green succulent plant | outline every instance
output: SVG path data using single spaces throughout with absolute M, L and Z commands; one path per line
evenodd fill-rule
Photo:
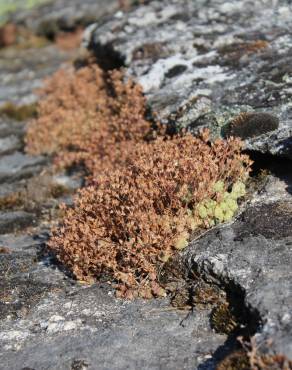
M 208 198 L 199 203 L 196 208 L 196 212 L 199 218 L 206 224 L 207 223 L 210 227 L 218 223 L 230 221 L 233 217 L 238 208 L 238 199 L 245 195 L 246 191 L 244 183 L 240 181 L 236 182 L 232 187 L 231 191 L 225 191 L 226 186 L 223 181 L 217 181 L 213 187 L 213 189 L 217 196 L 221 200 L 217 202 L 213 199 Z

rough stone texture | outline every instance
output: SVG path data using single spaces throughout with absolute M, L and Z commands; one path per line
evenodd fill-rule
M 36 96 L 35 91 L 42 86 L 43 79 L 54 72 L 60 67 L 60 65 L 74 55 L 68 52 L 62 51 L 53 45 L 47 45 L 49 46 L 39 49 L 17 50 L 11 48 L 0 50 L 0 73 L 2 77 L 0 91 L 0 106 L 9 101 L 17 105 L 25 105 L 30 104 L 36 101 Z
M 1 76 L 0 97 L 0 106 L 7 101 L 20 105 L 30 104 L 36 101 L 35 90 L 42 86 L 43 79 L 53 73 L 62 63 L 76 58 L 76 50 L 72 51 L 68 51 L 62 50 L 54 45 L 49 44 L 45 47 L 24 49 L 20 48 L 8 48 L 0 49 L 0 72 Z M 105 16 L 110 14 L 117 10 L 119 6 L 117 0 L 55 0 L 29 10 L 22 10 L 11 15 L 10 20 L 20 26 L 24 26 L 33 32 L 36 32 L 47 37 L 54 37 L 59 30 L 67 31 L 71 31 L 81 26 L 88 25 L 90 21 L 102 20 Z
M 75 360 L 83 361 L 88 365 L 88 369 L 135 369 L 140 368 L 159 369 L 163 368 L 176 369 L 193 369 L 200 363 L 211 357 L 211 353 L 220 345 L 224 343 L 225 337 L 218 334 L 214 335 L 210 328 L 207 312 L 199 312 L 192 315 L 182 326 L 181 322 L 187 314 L 166 310 L 170 307 L 163 301 L 143 301 L 127 302 L 115 299 L 111 291 L 101 286 L 83 287 L 71 287 L 67 285 L 67 292 L 60 289 L 59 293 L 51 293 L 29 311 L 25 318 L 16 321 L 12 327 L 11 317 L 2 323 L 0 339 L 3 350 L 0 356 L 2 367 L 17 370 L 20 364 L 37 369 L 71 369 Z
M 127 14 L 116 13 L 115 17 L 101 25 L 91 26 L 85 36 L 85 41 L 94 51 L 102 63 L 107 59 L 114 59 L 127 67 L 128 75 L 138 80 L 143 87 L 151 108 L 163 122 L 174 123 L 180 127 L 188 127 L 194 131 L 204 126 L 210 127 L 214 135 L 218 135 L 234 116 L 241 112 L 252 111 L 270 113 L 279 118 L 280 124 L 278 129 L 264 133 L 245 142 L 248 149 L 286 156 L 292 159 L 292 133 L 291 86 L 292 82 L 291 57 L 292 37 L 289 31 L 291 25 L 292 7 L 289 1 L 260 0 L 252 1 L 231 1 L 219 0 L 211 3 L 206 0 L 195 1 L 187 0 L 166 0 L 154 1 Z
M 9 136 L 18 136 L 23 137 L 24 133 L 24 130 L 25 126 L 21 123 L 16 122 L 7 118 L 8 117 L 0 117 L 0 137 L 1 139 L 5 139 Z
M 32 215 L 26 212 L 18 211 L 14 211 L 16 212 L 10 212 L 4 213 L 0 212 L 0 234 L 3 234 L 9 232 L 15 231 L 19 229 L 24 228 L 33 224 L 34 220 Z
M 7 182 L 11 182 L 22 179 L 22 178 L 29 177 L 41 171 L 43 165 L 46 163 L 46 159 L 40 156 L 38 157 L 29 156 L 21 153 L 22 152 L 17 152 L 0 158 L 0 183 Z
M 3 155 L 8 154 L 17 150 L 21 149 L 22 145 L 22 144 L 18 137 L 14 135 L 12 135 L 4 138 L 0 138 L 0 156 Z
M 52 1 L 52 0 L 47 4 L 43 5 L 31 10 L 15 13 L 12 17 L 12 21 L 21 24 L 34 31 L 45 35 L 52 36 L 60 30 L 70 31 L 80 26 L 88 25 L 91 22 L 101 19 L 117 10 L 119 6 L 118 1 L 114 0 L 68 0 L 60 0 Z
M 264 348 L 264 342 L 272 338 L 272 350 L 292 358 L 291 328 L 292 282 L 292 274 L 291 270 L 292 258 L 292 196 L 288 190 L 292 183 L 291 174 L 289 183 L 271 176 L 264 189 L 238 218 L 234 223 L 212 230 L 199 240 L 192 243 L 185 254 L 189 267 L 201 274 L 206 280 L 229 286 L 236 286 L 244 291 L 245 305 L 258 312 L 263 323 L 256 336 L 258 342 Z

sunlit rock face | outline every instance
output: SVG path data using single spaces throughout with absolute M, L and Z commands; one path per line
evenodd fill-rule
M 292 36 L 287 32 L 292 14 L 292 7 L 288 2 L 262 1 L 216 1 L 211 4 L 206 1 L 154 1 L 125 14 L 118 12 L 107 22 L 90 27 L 86 35 L 85 42 L 91 46 L 100 60 L 115 58 L 127 67 L 128 75 L 138 80 L 143 87 L 150 106 L 162 121 L 179 127 L 187 127 L 194 131 L 204 126 L 209 126 L 215 136 L 221 135 L 236 116 L 243 112 L 262 112 L 271 114 L 279 120 L 279 125 L 270 125 L 268 115 L 261 124 L 262 130 L 253 129 L 249 126 L 250 137 L 246 137 L 246 145 L 248 149 L 292 157 L 292 109 L 291 105 L 292 85 L 291 49 L 292 43 Z

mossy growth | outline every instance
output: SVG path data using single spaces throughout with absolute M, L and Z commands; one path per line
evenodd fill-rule
M 251 337 L 247 342 L 242 341 L 242 338 L 237 338 L 241 344 L 239 349 L 235 349 L 216 365 L 216 370 L 292 370 L 292 361 L 288 359 L 285 355 L 279 353 L 275 353 L 271 352 L 270 343 L 269 345 L 267 341 L 263 346 L 263 342 L 261 351 L 256 343 L 255 337 Z M 265 346 L 267 353 L 262 352 Z
M 223 302 L 219 304 L 212 310 L 212 311 L 210 319 L 211 323 L 211 326 L 214 328 L 216 332 L 226 334 L 228 335 L 235 331 L 239 326 L 237 319 L 233 314 L 231 310 L 230 306 L 228 302 Z
M 18 106 L 10 102 L 6 102 L 1 108 L 0 106 L 0 116 L 2 115 L 8 117 L 17 121 L 24 121 L 29 119 L 34 118 L 37 116 L 37 110 L 35 102 L 31 104 Z
M 212 227 L 219 223 L 231 221 L 238 209 L 238 200 L 246 195 L 246 188 L 244 182 L 238 181 L 234 183 L 230 191 L 226 191 L 227 187 L 223 181 L 219 180 L 214 185 L 212 190 L 215 195 L 213 198 L 208 198 L 198 203 L 194 210 L 187 208 L 187 219 L 186 223 L 189 231 L 184 231 L 176 237 L 175 247 L 178 251 L 184 249 L 187 245 L 193 231 L 200 227 Z M 192 196 L 190 192 L 187 192 L 181 200 L 187 204 L 190 202 Z
M 0 198 L 0 211 L 13 209 L 22 207 L 24 203 L 24 200 L 19 192 L 15 193 L 13 193 L 6 196 Z
M 59 198 L 65 195 L 70 193 L 70 190 L 65 186 L 61 184 L 52 184 L 50 187 L 49 191 L 50 195 L 54 198 Z
M 0 246 L 0 254 L 8 254 L 12 251 L 7 247 L 3 246 Z
M 279 125 L 279 119 L 275 116 L 271 114 L 263 112 L 243 112 L 238 115 L 229 123 L 226 126 L 222 128 L 222 133 L 223 137 L 231 137 L 229 136 L 239 137 L 244 140 L 255 137 L 260 135 L 265 134 L 278 129 Z
M 162 264 L 185 248 L 194 231 L 209 227 L 218 222 L 229 220 L 237 209 L 237 199 L 244 193 L 242 185 L 248 177 L 251 163 L 247 155 L 241 153 L 242 141 L 234 139 L 210 141 L 209 130 L 203 130 L 197 137 L 185 132 L 167 135 L 163 126 L 158 122 L 153 123 L 147 120 L 146 102 L 140 87 L 128 79 L 126 83 L 122 72 L 116 71 L 107 74 L 94 64 L 76 70 L 60 71 L 55 74 L 42 92 L 42 98 L 38 106 L 38 119 L 31 123 L 26 136 L 27 149 L 30 154 L 55 154 L 56 165 L 67 168 L 72 165 L 83 165 L 89 176 L 87 180 L 88 187 L 81 190 L 75 200 L 74 207 L 66 207 L 62 224 L 53 231 L 48 246 L 74 275 L 77 279 L 90 282 L 94 279 L 111 278 L 117 290 L 117 296 L 129 299 L 136 297 L 147 298 L 166 295 L 157 278 Z M 204 206 L 208 213 L 200 216 L 197 205 Z M 219 212 L 222 207 L 223 217 Z

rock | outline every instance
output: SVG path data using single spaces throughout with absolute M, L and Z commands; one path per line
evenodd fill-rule
M 119 6 L 118 0 L 99 0 L 98 2 L 95 0 L 84 0 L 81 2 L 78 0 L 55 0 L 31 10 L 18 12 L 12 15 L 11 19 L 14 23 L 23 25 L 32 30 L 48 37 L 52 37 L 61 30 L 65 31 L 69 31 L 80 26 L 88 25 L 91 22 L 101 19 L 117 10 Z
M 244 298 L 243 304 L 255 315 L 261 318 L 262 324 L 257 327 L 256 343 L 261 343 L 261 349 L 285 354 L 288 358 L 292 358 L 291 329 L 291 317 L 290 313 L 292 301 L 291 291 L 292 283 L 292 274 L 291 270 L 292 256 L 291 250 L 292 240 L 292 194 L 284 181 L 271 176 L 265 188 L 261 193 L 232 224 L 220 226 L 209 232 L 200 239 L 192 243 L 184 254 L 190 269 L 195 269 L 205 280 L 228 287 L 234 292 L 241 290 Z M 268 343 L 272 340 L 272 348 Z M 252 320 L 252 313 L 249 319 Z M 289 184 L 292 185 L 291 178 Z
M 32 49 L 4 49 L 0 51 L 0 68 L 2 79 L 0 90 L 0 108 L 5 102 L 10 102 L 18 106 L 25 105 L 29 105 L 35 102 L 37 98 L 36 97 L 35 91 L 43 85 L 43 79 L 54 72 L 70 57 L 72 57 L 72 53 L 66 52 L 59 49 L 53 45 L 49 45 L 45 47 Z
M 12 182 L 24 178 L 26 178 L 38 173 L 46 162 L 46 160 L 43 156 L 36 157 L 25 155 L 19 152 L 14 153 L 0 158 L 0 183 L 7 182 Z
M 4 138 L 0 138 L 0 156 L 3 155 L 8 154 L 10 153 L 18 150 L 21 149 L 22 145 L 22 144 L 18 137 L 14 135 L 12 135 Z
M 210 310 L 196 310 L 189 316 L 188 312 L 169 309 L 168 299 L 152 300 L 137 300 L 132 302 L 116 299 L 113 291 L 108 285 L 100 284 L 84 286 L 67 277 L 62 270 L 57 269 L 54 261 L 49 259 L 41 253 L 41 241 L 30 240 L 24 236 L 5 235 L 0 238 L 0 242 L 6 245 L 12 252 L 0 255 L 0 289 L 6 293 L 0 296 L 0 343 L 1 347 L 0 358 L 2 369 L 18 369 L 22 366 L 40 370 L 45 369 L 67 369 L 76 364 L 87 363 L 90 368 L 95 368 L 96 364 L 102 369 L 156 369 L 163 368 L 176 369 L 180 368 L 192 369 L 206 360 L 206 356 L 210 357 L 217 347 L 223 345 L 227 336 L 214 333 L 210 326 L 209 319 Z M 120 358 L 117 362 L 117 352 Z
M 14 252 L 21 252 L 25 251 L 26 253 L 30 252 L 35 254 L 35 249 L 39 246 L 40 242 L 40 238 L 34 238 L 33 236 L 29 235 L 22 235 L 6 234 L 4 235 L 0 235 L 0 246 L 5 246 L 9 251 Z
M 274 117 L 273 124 L 261 123 L 257 120 L 249 120 L 249 128 L 253 133 L 251 138 L 245 136 L 247 149 L 292 158 L 292 147 L 291 72 L 291 54 L 292 38 L 289 33 L 283 34 L 283 30 L 288 26 L 292 11 L 286 0 L 280 4 L 270 0 L 264 3 L 258 0 L 251 3 L 241 0 L 236 2 L 228 2 L 221 0 L 211 4 L 204 0 L 197 2 L 189 0 L 167 0 L 151 2 L 122 15 L 118 13 L 103 24 L 97 24 L 85 32 L 85 43 L 94 51 L 101 65 L 107 60 L 112 60 L 126 66 L 127 74 L 135 79 L 142 85 L 150 107 L 162 122 L 174 125 L 178 128 L 187 127 L 195 132 L 204 127 L 209 127 L 214 136 L 221 135 L 238 114 L 243 112 L 270 115 Z
M 15 136 L 22 137 L 24 134 L 24 125 L 20 123 L 6 118 L 7 117 L 4 118 L 0 116 L 0 138 L 5 138 L 8 136 Z
M 92 287 L 75 289 L 66 297 L 54 296 L 35 307 L 26 319 L 17 322 L 13 330 L 17 331 L 21 327 L 20 333 L 24 333 L 24 326 L 29 332 L 29 336 L 18 341 L 19 348 L 15 350 L 15 341 L 10 335 L 10 329 L 5 331 L 6 337 L 2 339 L 3 352 L 0 356 L 3 366 L 11 369 L 17 369 L 19 364 L 24 364 L 32 368 L 40 369 L 66 369 L 77 360 L 82 360 L 88 363 L 89 368 L 95 368 L 97 362 L 100 369 L 156 369 L 163 368 L 176 369 L 180 368 L 192 369 L 205 360 L 205 356 L 209 355 L 216 347 L 224 342 L 225 336 L 213 333 L 209 327 L 208 316 L 203 312 L 199 312 L 187 319 L 183 325 L 179 323 L 185 318 L 187 314 L 167 310 L 168 306 L 166 300 L 125 302 L 115 299 L 108 289 L 103 289 L 99 286 Z M 58 312 L 63 312 L 60 319 Z M 56 317 L 52 312 L 57 312 Z
M 14 231 L 27 227 L 33 224 L 34 222 L 34 216 L 31 214 L 26 212 L 20 211 L 17 211 L 13 212 L 0 212 L 0 234 L 8 233 Z

